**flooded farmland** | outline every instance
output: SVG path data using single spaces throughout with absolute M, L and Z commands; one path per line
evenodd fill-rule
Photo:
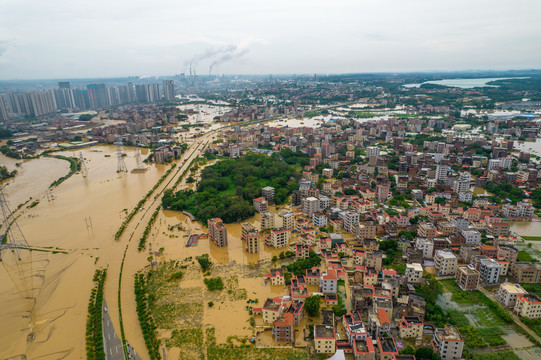
M 78 172 L 58 186 L 49 189 L 49 185 L 69 171 L 68 161 L 51 158 L 43 158 L 23 161 L 15 178 L 9 180 L 5 189 L 6 197 L 12 210 L 30 198 L 38 203 L 31 207 L 28 202 L 17 211 L 18 223 L 28 243 L 35 251 L 20 251 L 21 261 L 14 252 L 4 251 L 0 271 L 0 302 L 2 306 L 0 335 L 7 346 L 0 347 L 0 358 L 20 357 L 45 359 L 80 358 L 85 357 L 85 325 L 89 295 L 93 285 L 92 278 L 95 268 L 109 268 L 104 293 L 115 330 L 120 334 L 118 292 L 119 269 L 125 254 L 121 295 L 123 321 L 127 340 L 141 355 L 146 352 L 135 309 L 133 277 L 135 273 L 149 265 L 149 254 L 156 261 L 180 260 L 208 253 L 215 265 L 215 270 L 232 288 L 245 292 L 247 298 L 258 299 L 260 304 L 268 297 L 287 295 L 286 288 L 267 285 L 261 275 L 270 269 L 272 257 L 288 248 L 274 249 L 262 245 L 260 254 L 247 254 L 240 239 L 241 224 L 228 224 L 229 247 L 220 249 L 205 238 L 200 239 L 197 246 L 185 247 L 190 234 L 206 233 L 206 228 L 179 212 L 161 210 L 150 233 L 146 250 L 141 252 L 137 251 L 137 243 L 147 222 L 149 209 L 157 207 L 161 199 L 151 197 L 130 223 L 130 229 L 116 242 L 113 237 L 125 217 L 168 169 L 169 165 L 149 165 L 147 172 L 116 174 L 117 162 L 114 146 L 101 145 L 81 149 L 88 172 L 86 176 Z M 253 331 L 248 322 L 249 318 L 245 299 L 232 299 L 226 294 L 209 294 L 203 283 L 203 277 L 196 262 L 192 276 L 182 280 L 180 287 L 199 288 L 206 305 L 207 298 L 214 298 L 216 305 L 211 308 L 204 306 L 201 319 L 206 328 L 214 328 L 216 343 L 224 343 L 229 335 L 251 336 Z M 135 167 L 137 148 L 124 148 L 124 159 L 129 171 Z M 15 167 L 16 160 L 0 158 L 10 169 Z M 259 228 L 259 214 L 248 220 Z M 58 153 L 65 156 L 78 156 L 79 151 Z M 194 144 L 187 152 L 197 149 L 198 143 Z M 143 158 L 147 156 L 147 149 L 141 149 Z M 157 190 L 168 187 L 167 180 Z M 178 187 L 187 185 L 182 181 Z

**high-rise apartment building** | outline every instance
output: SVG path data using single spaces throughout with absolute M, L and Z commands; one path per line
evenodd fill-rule
M 175 97 L 174 88 L 174 80 L 163 80 L 163 86 L 164 100 L 169 101 L 174 101 Z

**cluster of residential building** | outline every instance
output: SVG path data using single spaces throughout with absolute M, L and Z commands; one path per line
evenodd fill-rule
M 463 291 L 476 291 L 480 286 L 500 284 L 506 278 L 520 283 L 541 283 L 541 264 L 517 261 L 518 250 L 510 233 L 509 218 L 530 218 L 534 216 L 533 204 L 528 201 L 528 194 L 536 185 L 539 170 L 524 152 L 515 153 L 512 140 L 487 141 L 484 137 L 458 135 L 450 130 L 441 141 L 426 141 L 421 145 L 408 143 L 405 132 L 441 126 L 437 120 L 410 120 L 406 123 L 392 118 L 375 123 L 366 124 L 336 121 L 323 128 L 274 128 L 258 125 L 244 129 L 237 128 L 224 133 L 226 141 L 212 146 L 210 151 L 227 153 L 233 144 L 240 155 L 246 151 L 254 151 L 260 145 L 272 145 L 269 153 L 287 149 L 308 155 L 309 162 L 302 171 L 298 189 L 291 194 L 291 208 L 272 212 L 268 206 L 273 203 L 275 189 L 267 186 L 252 203 L 260 215 L 260 228 L 256 229 L 251 223 L 242 223 L 242 238 L 247 252 L 260 252 L 262 246 L 291 250 L 296 260 L 309 258 L 313 250 L 322 260 L 321 264 L 287 280 L 284 269 L 272 269 L 264 276 L 273 286 L 287 286 L 287 294 L 280 298 L 269 299 L 259 311 L 278 342 L 294 342 L 296 318 L 303 316 L 302 303 L 311 295 L 319 295 L 328 310 L 346 300 L 350 311 L 340 319 L 334 319 L 331 312 L 325 311 L 321 322 L 313 326 L 315 352 L 332 354 L 339 350 L 352 353 L 356 359 L 392 359 L 397 356 L 396 341 L 430 334 L 433 338 L 431 346 L 444 359 L 459 359 L 462 355 L 464 340 L 456 327 L 435 328 L 425 321 L 426 301 L 415 292 L 414 285 L 424 284 L 423 272 L 427 269 L 442 278 L 454 278 Z M 509 201 L 499 205 L 484 197 L 475 196 L 471 189 L 484 186 L 488 182 L 507 182 L 524 189 L 524 200 L 514 203 Z M 535 295 L 514 291 L 518 288 L 504 283 L 501 288 L 515 295 L 513 299 L 501 301 L 519 316 L 538 317 L 541 302 Z M 388 254 L 379 248 L 381 241 L 395 239 L 405 267 L 403 275 L 385 265 Z M 389 146 L 364 146 L 368 141 L 386 139 Z M 492 151 L 492 159 L 474 152 L 479 147 Z M 345 329 L 348 339 L 339 338 L 337 327 Z M 339 292 L 341 282 L 349 293 L 345 296 Z M 518 176 L 512 177 L 505 171 L 512 167 Z M 385 152 L 394 152 L 393 159 Z

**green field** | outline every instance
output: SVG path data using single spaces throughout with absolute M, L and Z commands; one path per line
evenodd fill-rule
M 523 239 L 527 241 L 541 241 L 541 236 L 519 236 Z

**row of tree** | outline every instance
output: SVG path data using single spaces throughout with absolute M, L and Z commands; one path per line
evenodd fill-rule
M 140 325 L 149 355 L 151 360 L 162 359 L 159 351 L 160 341 L 157 335 L 157 326 L 151 314 L 150 305 L 151 300 L 149 298 L 146 283 L 145 274 L 142 272 L 138 272 L 135 276 L 135 288 L 134 290 L 136 298 L 136 309 Z
M 86 340 L 87 360 L 105 360 L 105 354 L 103 340 L 102 319 L 103 297 L 103 288 L 106 275 L 106 270 L 96 269 L 93 280 L 95 283 L 93 290 L 92 288 L 88 308 L 88 313 L 86 325 Z

